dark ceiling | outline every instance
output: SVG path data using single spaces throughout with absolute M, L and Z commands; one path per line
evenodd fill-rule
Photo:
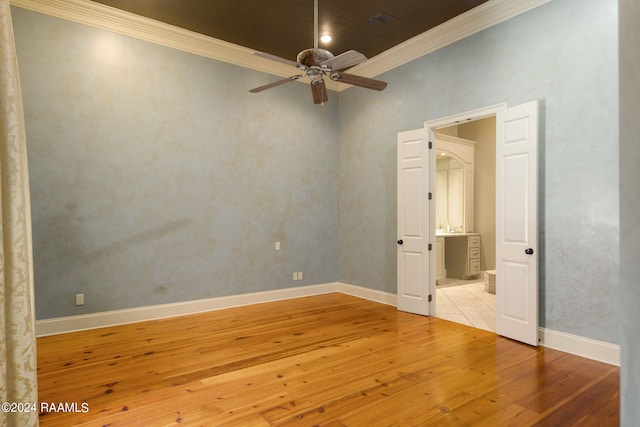
M 187 29 L 238 45 L 293 60 L 301 50 L 313 47 L 314 35 L 313 0 L 94 0 L 94 1 L 139 15 Z M 400 43 L 426 31 L 489 0 L 319 0 L 319 33 L 330 32 L 334 39 L 327 45 L 320 43 L 320 47 L 327 49 L 337 55 L 350 49 L 357 50 L 370 58 Z

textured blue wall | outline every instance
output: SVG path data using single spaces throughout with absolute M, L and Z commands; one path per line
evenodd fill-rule
M 618 343 L 618 307 L 617 303 L 619 254 L 618 127 L 618 90 L 617 0 L 554 0 L 548 4 L 444 48 L 382 75 L 390 84 L 383 95 L 350 89 L 340 94 L 339 268 L 341 281 L 392 293 L 396 293 L 396 132 L 419 128 L 427 121 L 503 102 L 514 105 L 537 99 L 541 101 L 540 182 L 540 326 L 613 343 Z
M 13 7 L 12 11 L 25 106 L 32 199 L 37 318 L 40 319 L 337 281 L 337 95 L 323 107 L 313 105 L 309 88 L 296 82 L 261 94 L 249 94 L 248 89 L 276 79 L 276 77 Z M 74 307 L 74 293 L 85 293 L 86 305 Z M 292 282 L 293 271 L 303 271 L 305 280 Z M 274 251 L 274 241 L 282 241 L 282 251 Z
M 307 86 L 291 84 L 260 95 L 248 94 L 247 89 L 274 79 L 263 74 L 15 8 L 13 12 L 26 113 L 32 192 L 37 316 L 41 318 L 196 299 L 338 280 L 392 293 L 396 292 L 396 132 L 421 127 L 425 121 L 501 102 L 514 105 L 536 99 L 541 101 L 540 237 L 541 322 L 544 327 L 614 343 L 618 342 L 618 183 L 617 2 L 613 0 L 557 0 L 382 75 L 391 84 L 383 93 L 349 89 L 338 96 L 323 108 L 312 106 Z M 73 293 L 86 293 L 87 305 L 78 309 L 73 304 Z M 304 282 L 291 282 L 292 271 L 305 271 Z M 275 240 L 283 241 L 282 252 L 272 250 Z

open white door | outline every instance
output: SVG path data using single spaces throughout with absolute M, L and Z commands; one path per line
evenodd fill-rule
M 430 168 L 429 149 L 426 129 L 422 128 L 398 133 L 397 144 L 398 178 L 397 199 L 397 309 L 423 315 L 429 315 L 430 264 L 429 249 L 429 225 L 430 213 L 428 196 L 429 192 Z
M 537 163 L 538 143 L 538 103 L 535 101 L 499 111 L 496 120 L 497 133 L 496 144 L 496 300 L 496 333 L 531 345 L 538 346 L 538 294 L 537 199 L 538 167 Z

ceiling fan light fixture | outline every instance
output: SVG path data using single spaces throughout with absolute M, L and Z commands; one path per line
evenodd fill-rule
M 354 50 L 347 51 L 337 56 L 327 50 L 318 47 L 319 36 L 318 25 L 318 0 L 314 0 L 314 48 L 306 49 L 298 54 L 295 62 L 262 52 L 255 52 L 256 55 L 290 65 L 301 70 L 302 74 L 292 76 L 261 86 L 251 89 L 250 92 L 256 93 L 305 77 L 309 78 L 314 104 L 324 104 L 328 99 L 327 89 L 324 80 L 325 75 L 334 81 L 339 81 L 351 85 L 380 91 L 387 87 L 386 82 L 365 77 L 346 73 L 339 71 L 361 63 L 368 60 L 363 54 Z M 322 38 L 322 42 L 327 42 L 325 37 L 330 35 L 325 31 Z

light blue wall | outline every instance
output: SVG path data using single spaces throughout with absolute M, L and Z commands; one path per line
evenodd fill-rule
M 274 79 L 263 74 L 20 9 L 12 8 L 22 80 L 31 171 L 37 315 L 38 319 L 335 281 L 396 293 L 396 132 L 421 127 L 424 121 L 501 102 L 514 105 L 536 99 L 541 101 L 540 242 L 541 326 L 617 344 L 618 206 L 617 2 L 613 0 L 554 0 L 548 4 L 383 75 L 390 85 L 383 93 L 350 88 L 322 107 L 312 105 L 308 88 L 294 83 L 256 96 L 246 90 Z M 73 305 L 73 294 L 86 293 L 87 304 L 79 309 Z M 304 282 L 292 282 L 292 271 L 305 271 Z M 282 252 L 272 250 L 275 240 L 283 241 Z
M 380 76 L 390 84 L 383 94 L 351 89 L 340 94 L 339 264 L 341 281 L 392 293 L 396 293 L 396 132 L 421 127 L 426 121 L 503 102 L 514 105 L 537 99 L 541 102 L 540 157 L 540 320 L 543 327 L 613 343 L 619 343 L 617 306 L 619 253 L 618 131 L 617 0 L 555 0 L 550 3 L 421 58 Z
M 249 94 L 248 89 L 272 81 L 276 77 L 13 7 L 12 12 L 22 82 L 28 143 L 32 202 L 37 319 L 47 318 L 337 281 L 337 96 L 323 107 L 313 105 L 309 88 L 296 82 L 261 94 Z M 74 293 L 85 293 L 86 305 L 74 307 Z M 292 282 L 293 271 L 303 271 L 304 281 Z M 274 241 L 282 241 L 282 251 L 274 251 Z
M 620 244 L 621 252 L 620 267 L 621 347 L 621 426 L 636 426 L 640 417 L 640 342 L 640 327 L 640 189 L 640 119 L 640 49 L 640 28 L 637 24 L 640 20 L 640 3 L 636 0 L 620 0 L 620 182 L 620 205 L 621 231 Z

